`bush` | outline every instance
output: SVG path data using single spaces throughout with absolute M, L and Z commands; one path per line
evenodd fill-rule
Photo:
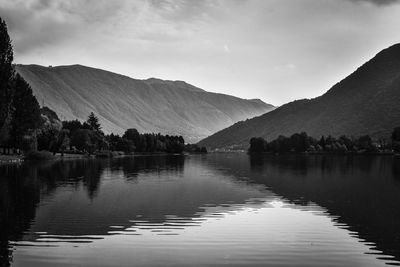
M 54 159 L 54 157 L 52 153 L 48 151 L 31 151 L 26 154 L 24 158 L 26 160 L 49 160 Z

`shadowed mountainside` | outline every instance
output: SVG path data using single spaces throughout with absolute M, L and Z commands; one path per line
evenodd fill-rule
M 396 44 L 382 51 L 346 78 L 335 85 L 322 96 L 312 99 L 303 99 L 286 104 L 264 115 L 248 120 L 237 123 L 199 142 L 199 145 L 212 148 L 241 147 L 246 148 L 251 137 L 264 137 L 268 142 L 280 135 L 288 136 L 297 132 L 305 131 L 310 135 L 317 138 L 323 135 L 341 136 L 339 135 L 358 136 L 368 134 L 375 138 L 389 138 L 393 128 L 400 125 L 400 44 Z
M 195 142 L 238 121 L 260 115 L 273 109 L 274 107 L 261 101 L 247 100 L 227 95 L 208 92 L 182 81 L 167 81 L 153 78 L 145 80 L 138 80 L 114 73 L 102 70 L 79 65 L 50 67 L 46 67 L 35 65 L 17 65 L 16 69 L 32 87 L 34 94 L 40 102 L 52 109 L 64 120 L 85 120 L 90 112 L 94 112 L 99 118 L 105 132 L 121 134 L 128 128 L 135 128 L 140 132 L 160 132 L 164 134 L 181 135 L 189 142 Z

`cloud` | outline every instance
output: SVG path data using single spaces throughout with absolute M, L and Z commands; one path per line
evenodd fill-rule
M 278 72 L 283 72 L 287 73 L 289 71 L 294 71 L 296 69 L 296 65 L 292 63 L 289 63 L 287 64 L 274 66 L 273 69 Z
M 400 1 L 398 0 L 347 0 L 349 1 L 357 3 L 368 3 L 373 4 L 379 6 L 384 6 L 393 4 L 400 3 Z
M 224 48 L 224 52 L 228 54 L 232 52 L 231 51 L 229 47 L 227 46 L 229 45 L 224 45 L 223 48 Z
M 17 53 L 25 53 L 40 47 L 59 44 L 64 42 L 67 43 L 75 38 L 78 38 L 86 32 L 96 30 L 94 25 L 99 23 L 107 25 L 107 20 L 122 8 L 119 3 L 111 5 L 106 0 L 94 1 L 51 0 L 0 0 L 0 16 L 4 17 L 8 25 L 12 36 L 14 47 Z
M 213 9 L 217 8 L 219 5 L 219 1 L 209 0 L 194 1 L 190 0 L 150 0 L 150 4 L 155 12 L 156 12 L 166 19 L 175 21 L 176 22 L 189 22 L 197 20 L 201 20 L 207 18 Z
M 183 0 L 85 0 L 78 1 L 73 0 L 0 0 L 0 15 L 7 21 L 14 43 L 14 48 L 18 54 L 30 53 L 46 46 L 53 46 L 59 44 L 66 45 L 87 40 L 89 44 L 95 38 L 112 41 L 123 42 L 127 41 L 134 42 L 143 42 L 170 43 L 190 39 L 203 29 L 205 24 L 211 24 L 225 7 L 220 1 L 208 0 L 197 1 Z
M 13 42 L 16 62 L 49 65 L 82 64 L 110 70 L 137 78 L 157 77 L 175 80 L 185 80 L 208 90 L 231 94 L 247 98 L 262 98 L 268 102 L 279 104 L 297 98 L 318 96 L 381 49 L 400 41 L 400 34 L 398 30 L 400 5 L 395 5 L 396 0 L 251 0 L 43 0 L 0 0 L 0 14 L 7 22 Z M 292 77 L 287 80 L 287 73 Z M 242 90 L 249 87 L 253 90 Z

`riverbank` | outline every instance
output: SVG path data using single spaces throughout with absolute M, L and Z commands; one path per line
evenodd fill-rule
M 5 163 L 18 163 L 22 161 L 23 161 L 23 160 L 22 156 L 16 155 L 0 155 L 0 164 Z
M 0 164 L 19 163 L 30 160 L 35 161 L 58 160 L 83 159 L 104 159 L 108 158 L 129 157 L 155 156 L 175 156 L 179 155 L 182 156 L 186 156 L 190 153 L 176 153 L 154 152 L 135 153 L 111 152 L 99 152 L 91 155 L 79 153 L 66 153 L 62 154 L 57 152 L 54 156 L 51 152 L 45 151 L 37 151 L 31 154 L 23 155 L 0 155 Z

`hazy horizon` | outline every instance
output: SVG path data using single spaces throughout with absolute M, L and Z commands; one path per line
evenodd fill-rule
M 0 0 L 0 14 L 7 22 L 14 48 L 16 64 L 61 65 L 79 64 L 111 71 L 137 79 L 157 78 L 169 80 L 182 80 L 208 91 L 232 95 L 248 99 L 257 98 L 277 106 L 298 99 L 315 97 L 324 93 L 337 82 L 344 78 L 380 51 L 400 41 L 400 35 L 398 31 L 400 6 L 399 1 L 347 0 L 244 1 L 239 0 L 223 1 L 124 1 L 61 1 L 36 0 L 22 1 Z

